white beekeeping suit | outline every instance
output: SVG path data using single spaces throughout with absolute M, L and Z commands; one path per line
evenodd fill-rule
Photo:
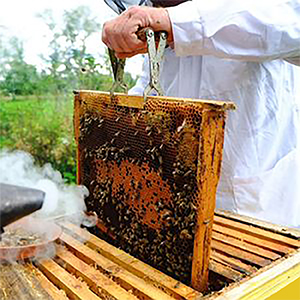
M 225 136 L 221 177 L 217 193 L 217 207 L 283 225 L 300 227 L 300 66 L 300 32 L 300 0 L 256 0 L 248 1 L 230 0 L 197 1 L 193 0 L 168 9 L 172 24 L 174 39 L 174 49 L 167 48 L 161 67 L 161 84 L 167 96 L 213 99 L 218 100 L 232 100 L 237 104 L 238 110 L 228 113 Z M 141 94 L 148 81 L 148 65 L 146 60 L 143 73 L 136 86 L 131 90 L 131 94 Z
M 149 0 L 104 0 L 105 3 L 117 13 L 120 14 L 131 6 L 140 5 L 140 6 L 148 4 L 148 5 L 150 4 L 146 2 Z

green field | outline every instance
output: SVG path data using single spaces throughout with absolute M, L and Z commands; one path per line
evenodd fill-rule
M 38 164 L 43 165 L 46 163 L 51 163 L 52 167 L 60 171 L 67 182 L 75 182 L 76 164 L 75 158 L 76 151 L 73 130 L 73 95 L 61 96 L 46 95 L 38 97 L 32 96 L 28 96 L 18 97 L 13 100 L 2 97 L 0 99 L 0 149 L 19 150 L 23 150 L 32 154 Z

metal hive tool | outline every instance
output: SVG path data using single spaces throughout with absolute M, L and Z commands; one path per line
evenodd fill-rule
M 234 108 L 234 103 L 162 97 L 148 97 L 145 103 L 143 97 L 87 91 L 75 92 L 75 133 L 78 146 L 78 182 L 88 187 L 91 195 L 86 200 L 88 210 L 96 212 L 100 220 L 98 227 L 115 241 L 116 245 L 133 255 L 179 280 L 189 284 L 199 290 L 205 289 L 207 280 L 212 222 L 215 205 L 215 193 L 220 171 L 226 110 Z

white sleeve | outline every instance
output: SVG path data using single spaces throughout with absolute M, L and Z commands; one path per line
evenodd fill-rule
M 144 92 L 145 88 L 148 84 L 150 79 L 149 72 L 149 64 L 148 55 L 145 55 L 144 62 L 143 60 L 142 72 L 135 85 L 135 86 L 131 88 L 128 92 L 129 95 L 137 95 L 142 96 Z
M 300 0 L 224 0 L 211 0 L 207 1 L 193 0 L 168 9 L 173 29 L 175 51 L 178 56 L 201 55 L 211 55 L 223 58 L 238 59 L 248 61 L 258 61 L 270 60 L 280 58 L 291 58 L 300 56 Z

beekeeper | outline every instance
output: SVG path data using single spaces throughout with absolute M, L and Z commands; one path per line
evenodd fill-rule
M 221 176 L 217 193 L 217 208 L 229 210 L 278 224 L 296 227 L 300 227 L 300 0 L 263 0 L 242 1 L 238 0 L 176 1 L 158 1 L 165 6 L 185 2 L 178 5 L 166 8 L 143 7 L 135 6 L 128 9 L 118 17 L 104 24 L 102 38 L 107 46 L 115 50 L 118 57 L 129 57 L 146 51 L 146 44 L 137 38 L 136 33 L 138 29 L 150 26 L 156 31 L 164 30 L 168 32 L 168 44 L 162 64 L 160 80 L 164 91 L 167 96 L 223 100 L 233 100 L 237 105 L 237 111 L 228 113 L 225 136 Z M 130 92 L 141 95 L 149 79 L 147 60 L 136 86 Z

